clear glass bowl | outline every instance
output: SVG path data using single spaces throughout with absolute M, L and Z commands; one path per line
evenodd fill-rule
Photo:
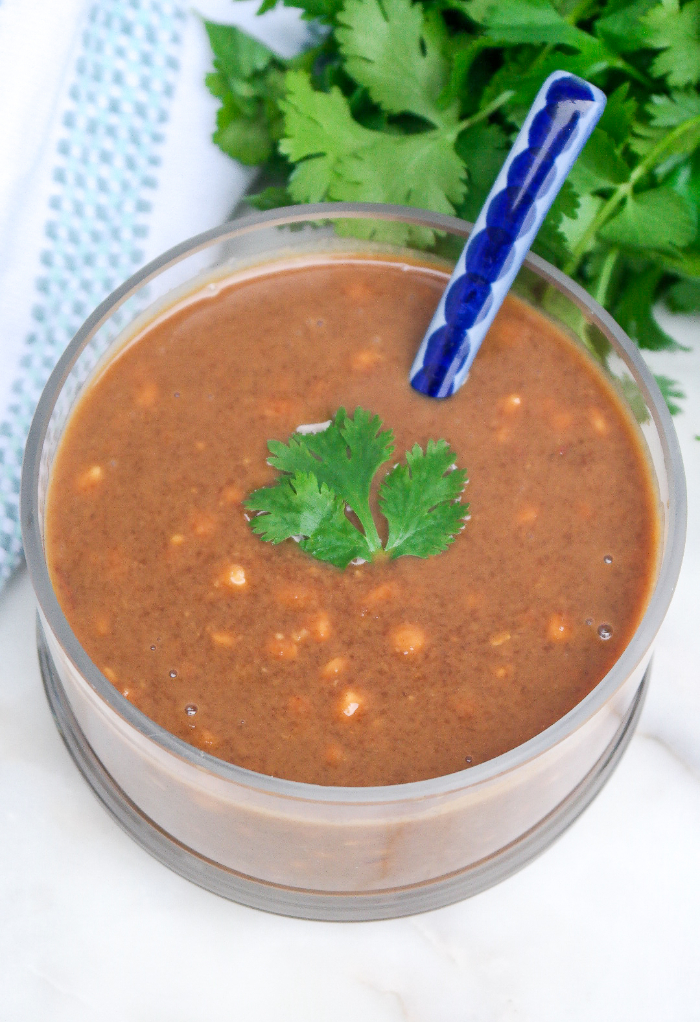
M 685 488 L 681 459 L 672 423 L 660 392 L 635 347 L 608 314 L 576 284 L 535 255 L 528 255 L 515 289 L 586 345 L 624 396 L 643 433 L 658 489 L 662 537 L 657 582 L 640 626 L 614 667 L 581 703 L 541 734 L 496 759 L 448 776 L 402 785 L 354 788 L 324 787 L 264 776 L 225 762 L 180 740 L 143 715 L 100 672 L 81 647 L 64 616 L 50 582 L 44 550 L 44 504 L 53 461 L 68 417 L 96 369 L 160 309 L 247 266 L 309 251 L 407 252 L 420 259 L 456 257 L 471 226 L 456 219 L 408 208 L 353 204 L 326 204 L 277 210 L 222 226 L 175 247 L 132 277 L 95 310 L 63 354 L 40 400 L 28 439 L 22 484 L 21 517 L 27 562 L 39 604 L 39 653 L 47 694 L 62 735 L 82 772 L 107 807 L 132 836 L 167 865 L 205 888 L 252 906 L 295 916 L 341 920 L 391 917 L 434 908 L 479 892 L 521 867 L 554 840 L 588 804 L 610 774 L 630 738 L 642 704 L 654 639 L 670 602 L 680 567 L 685 531 Z

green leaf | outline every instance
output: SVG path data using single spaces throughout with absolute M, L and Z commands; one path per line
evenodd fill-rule
M 369 498 L 372 479 L 380 465 L 389 459 L 394 450 L 392 430 L 381 430 L 381 420 L 360 408 L 356 409 L 353 420 L 341 407 L 330 427 L 316 434 L 294 434 L 287 445 L 278 441 L 270 441 L 269 446 L 272 456 L 268 462 L 279 471 L 291 474 L 301 473 L 313 473 L 320 483 L 326 485 L 352 508 L 364 528 L 370 550 L 376 551 L 381 545 L 369 506 Z
M 639 249 L 675 250 L 689 244 L 696 232 L 696 219 L 693 210 L 683 198 L 670 188 L 664 186 L 629 196 L 620 212 L 609 221 L 599 232 L 600 236 L 612 244 Z
M 407 466 L 397 465 L 385 478 L 379 490 L 379 505 L 389 524 L 389 530 L 386 549 L 392 556 L 411 555 L 424 558 L 443 551 L 453 542 L 455 536 L 463 527 L 467 505 L 460 503 L 459 498 L 467 481 L 466 472 L 453 468 L 456 456 L 444 439 L 437 442 L 430 440 L 424 453 L 417 443 L 406 455 Z
M 223 99 L 231 92 L 227 77 L 221 72 L 210 72 L 205 77 L 205 84 L 210 93 L 216 98 Z
M 683 400 L 686 396 L 677 381 L 663 375 L 655 375 L 656 381 L 672 416 L 682 412 L 682 407 L 675 402 L 678 400 Z M 700 440 L 700 437 L 695 438 Z
M 670 95 L 652 95 L 645 108 L 652 126 L 664 128 L 675 127 L 687 121 L 700 116 L 700 96 L 696 91 L 688 90 L 684 91 L 675 91 Z
M 691 173 L 700 186 L 700 174 L 697 160 L 687 163 L 687 157 L 697 153 L 700 146 L 700 95 L 689 90 L 685 92 L 675 92 L 670 96 L 654 94 L 646 105 L 645 111 L 649 119 L 648 123 L 635 125 L 630 144 L 631 149 L 644 160 L 645 166 L 654 171 L 657 178 L 665 178 L 674 170 L 674 180 L 678 180 L 681 164 L 687 165 L 686 176 Z M 697 209 L 700 204 L 700 187 L 681 188 L 673 186 L 679 193 L 691 199 L 691 204 Z
M 454 149 L 452 134 L 439 129 L 408 135 L 368 130 L 352 119 L 348 102 L 337 87 L 324 94 L 313 89 L 308 76 L 302 72 L 289 72 L 287 95 L 283 105 L 285 116 L 285 135 L 279 149 L 297 165 L 290 178 L 289 191 L 296 202 L 307 202 L 327 200 L 386 202 L 416 206 L 450 214 L 465 192 L 464 167 Z M 423 244 L 432 242 L 432 232 L 385 224 L 379 233 L 374 222 L 352 221 L 353 232 L 400 244 L 410 239 Z
M 598 48 L 578 53 L 544 49 L 539 59 L 531 60 L 524 69 L 516 62 L 507 62 L 495 74 L 491 75 L 482 95 L 479 105 L 481 110 L 505 90 L 511 90 L 514 94 L 503 113 L 517 127 L 521 126 L 544 80 L 554 71 L 561 70 L 577 75 L 587 80 L 595 79 L 608 69 L 615 66 L 617 58 L 602 51 Z
M 674 283 L 667 291 L 664 297 L 671 311 L 681 313 L 695 313 L 700 312 L 700 281 L 681 280 Z
M 379 417 L 357 407 L 352 418 L 341 408 L 331 423 L 320 432 L 293 434 L 288 443 L 269 441 L 270 464 L 283 475 L 274 485 L 256 490 L 245 502 L 245 507 L 258 513 L 251 521 L 252 529 L 265 540 L 277 544 L 293 537 L 307 553 L 343 568 L 355 558 L 370 560 L 383 550 L 370 507 L 370 490 L 375 473 L 394 453 L 392 430 L 382 430 Z M 417 444 L 406 454 L 407 466 L 397 466 L 386 476 L 379 489 L 379 505 L 389 524 L 386 551 L 392 557 L 407 555 L 425 557 L 446 550 L 462 527 L 467 507 L 458 501 L 466 482 L 466 474 L 454 466 L 455 455 L 445 441 L 429 441 L 425 454 Z M 356 528 L 346 512 L 353 511 L 365 533 Z
M 687 157 L 695 152 L 700 144 L 700 115 L 684 121 L 672 129 L 665 127 L 656 127 L 649 124 L 635 124 L 629 142 L 631 150 L 643 159 L 646 168 L 660 174 L 667 173 Z
M 284 63 L 271 50 L 236 27 L 205 21 L 205 26 L 214 55 L 215 72 L 206 76 L 207 88 L 222 102 L 217 114 L 217 129 L 213 136 L 214 142 L 231 157 L 247 165 L 257 165 L 272 157 L 275 142 L 280 133 L 281 117 L 278 107 L 278 100 L 281 96 Z
M 294 204 L 292 198 L 286 187 L 282 186 L 269 186 L 257 193 L 249 194 L 245 195 L 245 201 L 254 208 L 263 211 L 290 205 Z
M 609 47 L 605 41 L 577 27 L 547 0 L 472 0 L 464 6 L 469 16 L 484 26 L 485 36 L 492 44 L 509 47 L 519 44 L 524 48 L 528 45 L 544 44 L 546 48 L 534 61 L 524 83 L 526 91 L 519 99 L 525 99 L 538 75 L 540 83 L 555 69 L 568 70 L 587 78 L 595 76 L 607 68 L 619 68 L 638 80 L 642 77 L 636 69 Z M 559 46 L 576 51 L 579 59 L 574 66 L 561 52 L 548 52 Z M 528 106 L 532 101 L 533 95 L 527 100 Z
M 641 19 L 656 4 L 658 0 L 636 0 L 636 2 L 622 4 L 614 11 L 596 22 L 596 32 L 602 38 L 619 53 L 632 52 L 649 46 L 649 33 L 648 29 Z
M 588 48 L 598 42 L 584 32 L 568 22 L 548 0 L 472 0 L 464 5 L 467 13 L 473 20 L 484 26 L 487 36 L 492 42 L 505 45 L 543 43 L 550 45 L 564 44 L 576 49 Z
M 285 136 L 280 145 L 281 151 L 294 163 L 310 157 L 324 160 L 327 165 L 326 177 L 330 180 L 335 162 L 358 147 L 369 144 L 372 133 L 357 123 L 352 117 L 349 105 L 339 88 L 334 87 L 327 94 L 313 89 L 309 75 L 302 71 L 289 71 L 286 76 L 286 91 L 282 106 L 285 119 Z
M 213 136 L 213 141 L 229 156 L 248 166 L 255 166 L 269 158 L 273 148 L 273 141 L 265 119 L 244 118 L 226 103 L 217 113 L 217 130 Z
M 283 0 L 283 6 L 303 10 L 303 18 L 308 19 L 318 20 L 324 23 L 332 23 L 336 15 L 342 6 L 344 0 Z M 280 0 L 264 0 L 256 13 L 260 15 L 274 9 Z
M 630 169 L 617 152 L 611 137 L 602 128 L 596 128 L 570 172 L 569 179 L 579 194 L 589 194 L 613 185 L 619 184 L 629 179 Z
M 557 214 L 565 215 L 570 218 L 575 218 L 578 214 L 580 202 L 580 198 L 570 181 L 566 180 L 562 186 L 551 207 Z M 559 218 L 557 215 L 557 222 Z
M 375 134 L 370 144 L 359 149 L 344 160 L 336 181 L 328 194 L 331 198 L 355 201 L 386 202 L 420 207 L 451 215 L 465 193 L 464 168 L 451 143 L 439 130 L 410 135 Z
M 219 71 L 234 81 L 247 78 L 258 72 L 265 70 L 271 62 L 276 59 L 275 54 L 269 48 L 235 26 L 221 24 L 205 20 L 204 24 L 209 38 L 210 45 L 216 59 Z
M 653 266 L 640 273 L 630 276 L 625 285 L 622 296 L 614 309 L 614 316 L 623 329 L 643 348 L 650 350 L 678 350 L 682 347 L 661 329 L 653 315 L 653 307 L 656 300 L 657 288 L 664 272 L 658 268 Z
M 700 150 L 690 158 L 682 162 L 666 180 L 667 185 L 680 195 L 696 210 L 700 210 Z
M 691 0 L 681 8 L 678 0 L 663 0 L 642 18 L 641 23 L 648 32 L 646 47 L 664 50 L 653 62 L 652 71 L 658 77 L 666 77 L 669 86 L 681 86 L 696 83 L 700 80 L 700 0 Z
M 449 73 L 449 79 L 443 91 L 438 99 L 438 105 L 442 108 L 448 107 L 457 99 L 461 108 L 468 107 L 470 111 L 474 109 L 475 103 L 474 89 L 470 87 L 469 76 L 473 65 L 477 58 L 488 46 L 487 42 L 482 38 L 469 36 L 465 33 L 459 33 L 448 37 L 448 43 L 446 48 L 450 56 Z
M 638 104 L 634 98 L 628 98 L 630 82 L 626 81 L 609 95 L 606 105 L 599 123 L 599 128 L 607 133 L 613 140 L 616 146 L 620 146 L 626 141 L 636 114 Z
M 655 254 L 655 261 L 669 271 L 677 274 L 683 278 L 693 280 L 700 280 L 700 251 L 693 249 L 680 253 L 675 254 L 667 253 L 663 253 Z
M 290 191 L 297 202 L 316 202 L 327 197 L 338 165 L 357 148 L 369 144 L 372 133 L 355 122 L 346 99 L 336 86 L 328 94 L 313 90 L 308 73 L 300 71 L 289 71 L 286 77 L 286 95 L 281 105 L 285 120 L 285 135 L 280 144 L 280 151 L 294 163 L 304 162 L 297 167 L 290 180 Z
M 578 210 L 575 218 L 563 216 L 560 229 L 566 240 L 567 245 L 570 251 L 576 251 L 580 243 L 603 205 L 603 199 L 589 194 L 585 194 L 580 197 Z M 590 242 L 589 248 L 595 244 L 595 237 Z
M 449 66 L 442 52 L 435 32 L 431 32 L 421 5 L 406 0 L 347 0 L 338 17 L 339 25 L 336 35 L 346 70 L 357 82 L 367 88 L 372 99 L 389 113 L 413 113 L 437 126 L 454 125 L 458 115 L 458 104 L 453 102 L 446 109 L 437 102 L 449 79 Z
M 475 221 L 504 161 L 508 148 L 508 138 L 498 125 L 481 122 L 464 131 L 458 137 L 454 148 L 467 167 L 469 185 L 467 193 L 458 209 L 458 215 L 466 220 Z
M 262 488 L 252 493 L 244 505 L 249 509 L 259 513 L 250 522 L 253 531 L 266 541 L 277 544 L 293 537 L 304 537 L 300 543 L 301 548 L 321 559 L 343 568 L 358 556 L 368 561 L 371 555 L 364 536 L 352 524 L 346 515 L 344 501 L 324 484 L 320 485 L 313 474 L 297 473 L 274 486 Z
M 579 213 L 580 199 L 571 183 L 568 179 L 563 185 L 546 216 L 544 221 L 538 232 L 532 250 L 553 262 L 561 262 L 569 255 L 569 251 L 566 234 L 563 229 L 564 217 L 569 221 L 575 221 Z

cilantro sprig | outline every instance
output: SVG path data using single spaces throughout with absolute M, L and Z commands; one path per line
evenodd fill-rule
M 379 201 L 423 207 L 473 220 L 542 81 L 556 68 L 571 72 L 597 83 L 609 97 L 606 111 L 540 230 L 534 249 L 574 277 L 617 318 L 643 349 L 671 349 L 677 346 L 653 316 L 654 305 L 661 300 L 677 311 L 700 312 L 700 0 L 281 0 L 323 26 L 302 55 L 287 61 L 235 27 L 206 23 L 216 63 L 206 83 L 221 102 L 214 139 L 224 151 L 241 162 L 262 167 L 269 185 L 249 200 L 259 208 L 324 200 Z M 429 246 L 440 243 L 429 230 L 398 224 L 340 221 L 339 230 L 388 241 Z M 274 7 L 280 0 L 264 0 L 261 13 Z
M 378 469 L 391 459 L 394 449 L 393 431 L 383 428 L 379 417 L 359 407 L 351 418 L 342 407 L 326 429 L 315 433 L 295 433 L 287 443 L 269 440 L 270 464 L 282 474 L 274 485 L 255 490 L 245 502 L 245 508 L 258 513 L 250 520 L 254 532 L 274 545 L 294 537 L 302 549 L 317 558 L 344 569 L 353 560 L 371 561 L 379 555 L 393 557 L 409 555 L 425 558 L 446 550 L 463 525 L 469 507 L 459 500 L 467 480 L 466 471 L 455 468 L 455 454 L 445 440 L 427 442 L 425 452 L 417 443 L 406 455 L 406 465 L 395 465 L 382 480 L 378 490 L 379 507 L 388 524 L 387 542 L 382 543 L 370 505 L 371 487 Z M 353 512 L 360 529 L 347 514 Z

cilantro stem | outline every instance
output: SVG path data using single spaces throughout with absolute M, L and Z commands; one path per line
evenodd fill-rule
M 676 147 L 676 142 L 686 134 L 700 129 L 700 114 L 683 122 L 672 131 L 661 139 L 650 151 L 632 172 L 629 180 L 633 183 L 637 180 L 655 164 L 661 162 L 660 157 L 664 156 L 667 151 L 673 152 Z
M 538 69 L 553 49 L 553 44 L 546 44 L 529 67 L 529 72 L 530 74 Z
M 601 208 L 579 240 L 573 251 L 573 257 L 564 267 L 564 272 L 572 276 L 578 269 L 581 261 L 591 242 L 602 228 L 612 217 L 624 200 L 632 194 L 635 184 L 669 152 L 673 152 L 677 143 L 684 135 L 700 129 L 700 115 L 683 122 L 657 142 L 650 151 L 631 172 L 628 180 L 617 187 Z
M 515 94 L 514 90 L 505 90 L 494 100 L 480 111 L 468 118 L 462 121 L 449 133 L 449 137 L 453 140 L 462 132 L 486 119 L 499 108 L 507 103 Z
M 568 14 L 564 16 L 564 20 L 571 25 L 576 25 L 578 21 L 583 19 L 584 15 L 588 13 L 589 9 L 596 5 L 596 0 L 581 0 Z
M 609 288 L 612 276 L 619 254 L 619 249 L 613 246 L 607 254 L 601 270 L 593 297 L 597 302 L 605 307 Z
M 581 261 L 590 244 L 600 230 L 616 211 L 623 201 L 632 191 L 632 178 L 620 185 L 603 205 L 586 230 L 573 250 L 573 257 L 564 267 L 564 272 L 571 276 L 577 271 Z
M 567 275 L 572 276 L 578 270 L 581 260 L 588 249 L 590 244 L 599 231 L 617 210 L 623 201 L 632 191 L 631 179 L 619 186 L 601 208 L 579 240 L 578 244 L 574 247 L 572 259 L 564 267 L 564 271 Z
M 383 549 L 381 540 L 378 533 L 369 505 L 366 509 L 361 509 L 351 508 L 362 526 L 367 544 L 372 554 L 374 554 Z

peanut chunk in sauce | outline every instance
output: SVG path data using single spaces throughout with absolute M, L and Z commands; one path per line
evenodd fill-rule
M 593 428 L 598 434 L 603 435 L 607 434 L 608 430 L 608 425 L 606 417 L 603 414 L 598 408 L 593 407 L 588 410 L 588 418 Z
M 94 489 L 104 480 L 104 470 L 101 465 L 94 465 L 79 474 L 76 479 L 76 489 L 85 491 Z
M 522 407 L 522 399 L 520 395 L 516 393 L 511 393 L 502 400 L 501 405 L 502 410 L 507 414 L 511 415 L 516 412 L 520 411 Z
M 291 661 L 296 659 L 298 652 L 298 645 L 290 638 L 278 632 L 268 640 L 267 647 L 267 652 L 270 657 L 280 661 Z
M 247 578 L 245 568 L 238 563 L 233 563 L 226 566 L 219 574 L 215 582 L 215 586 L 222 586 L 234 591 L 239 591 L 247 586 Z
M 210 630 L 209 633 L 212 643 L 216 646 L 228 648 L 233 648 L 236 644 L 238 640 L 238 637 L 229 631 L 219 630 Z
M 559 643 L 568 642 L 572 635 L 572 625 L 569 619 L 563 614 L 555 614 L 550 617 L 547 628 L 547 636 L 550 641 Z
M 351 360 L 351 369 L 355 372 L 369 372 L 374 369 L 384 361 L 384 357 L 381 351 L 374 348 L 366 348 L 354 354 Z
M 321 671 L 322 677 L 326 679 L 337 679 L 338 676 L 347 669 L 348 663 L 347 657 L 340 656 L 336 656 L 325 664 Z
M 424 630 L 419 625 L 410 623 L 404 623 L 393 630 L 390 637 L 392 646 L 395 652 L 406 656 L 416 654 L 422 650 L 426 641 L 426 636 Z
M 332 635 L 332 627 L 330 617 L 326 612 L 323 611 L 307 619 L 306 626 L 313 638 L 318 642 L 324 642 Z
M 347 690 L 342 695 L 339 701 L 338 706 L 339 711 L 342 716 L 347 719 L 354 717 L 363 707 L 365 703 L 364 697 L 360 694 L 353 690 Z

